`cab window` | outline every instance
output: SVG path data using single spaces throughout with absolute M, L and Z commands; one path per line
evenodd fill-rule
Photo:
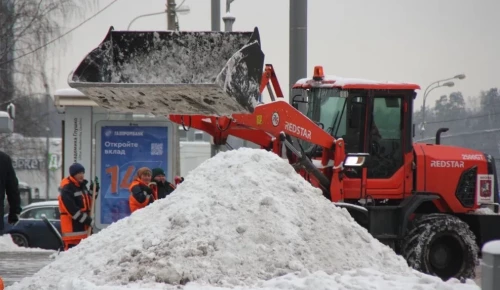
M 403 164 L 402 135 L 402 119 L 403 115 L 402 104 L 403 98 L 394 96 L 375 96 L 374 103 L 373 112 L 369 134 L 370 138 L 370 151 L 373 161 L 368 169 L 368 178 L 390 178 Z

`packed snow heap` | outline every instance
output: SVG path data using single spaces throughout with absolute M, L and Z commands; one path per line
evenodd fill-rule
M 413 282 L 420 289 L 478 289 L 476 285 L 460 284 L 456 281 L 444 283 L 437 278 L 417 273 L 408 267 L 404 259 L 379 242 L 353 220 L 346 210 L 335 206 L 323 197 L 321 192 L 299 176 L 289 164 L 278 156 L 264 150 L 243 148 L 221 153 L 203 163 L 185 177 L 185 181 L 169 196 L 111 225 L 107 228 L 83 241 L 76 247 L 64 253 L 36 274 L 7 289 L 179 289 L 172 285 L 185 285 L 186 289 L 222 289 L 227 286 L 236 289 L 286 289 L 287 282 L 294 289 L 411 289 Z M 301 282 L 292 283 L 291 279 L 302 279 Z M 407 280 L 398 283 L 399 276 Z M 380 282 L 382 286 L 374 288 Z

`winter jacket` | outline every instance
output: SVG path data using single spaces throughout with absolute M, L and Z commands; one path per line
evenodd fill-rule
M 60 189 L 60 193 L 58 197 L 59 204 L 62 238 L 65 243 L 65 249 L 70 244 L 78 244 L 80 240 L 85 239 L 88 235 L 88 230 L 92 223 L 92 219 L 90 216 L 92 205 L 92 193 L 86 188 L 87 181 L 85 180 L 81 183 L 71 176 L 70 176 L 61 180 Z
M 156 188 L 153 189 L 139 179 L 137 177 L 131 184 L 129 188 L 130 193 L 129 200 L 129 206 L 132 213 L 137 210 L 145 207 L 153 202 L 158 199 L 158 194 Z
M 174 185 L 167 181 L 164 183 L 160 182 L 156 182 L 158 190 L 158 199 L 160 199 L 164 198 L 173 192 L 176 188 Z
M 9 207 L 9 215 L 19 215 L 21 212 L 21 201 L 19 189 L 18 184 L 18 180 L 10 156 L 0 150 L 0 235 L 3 231 L 4 227 L 3 220 L 5 203 L 4 205 L 5 198 L 7 195 L 7 200 Z

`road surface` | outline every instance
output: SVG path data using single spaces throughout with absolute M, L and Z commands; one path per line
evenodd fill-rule
M 14 282 L 19 281 L 23 278 L 32 275 L 49 263 L 54 260 L 49 257 L 53 252 L 46 251 L 48 252 L 0 252 L 0 275 L 4 281 L 6 287 L 7 286 L 12 285 Z

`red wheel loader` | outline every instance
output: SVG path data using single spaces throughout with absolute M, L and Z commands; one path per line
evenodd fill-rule
M 313 76 L 294 83 L 290 103 L 285 101 L 272 65 L 265 64 L 258 31 L 240 32 L 115 31 L 111 28 L 102 43 L 85 57 L 69 79 L 69 85 L 81 91 L 101 106 L 113 111 L 145 113 L 168 115 L 171 121 L 182 125 L 185 129 L 195 128 L 212 135 L 215 145 L 225 145 L 229 135 L 252 142 L 289 160 L 299 174 L 323 191 L 325 197 L 338 206 L 346 208 L 354 219 L 374 236 L 404 257 L 414 269 L 443 278 L 474 278 L 481 246 L 486 242 L 500 238 L 500 217 L 498 213 L 498 186 L 495 162 L 492 156 L 471 149 L 435 144 L 413 143 L 414 128 L 412 119 L 413 103 L 419 88 L 417 84 L 381 82 L 326 76 L 320 66 L 315 67 Z M 268 87 L 272 102 L 264 103 L 259 101 L 262 93 Z M 478 214 L 479 207 L 489 207 L 491 214 Z

